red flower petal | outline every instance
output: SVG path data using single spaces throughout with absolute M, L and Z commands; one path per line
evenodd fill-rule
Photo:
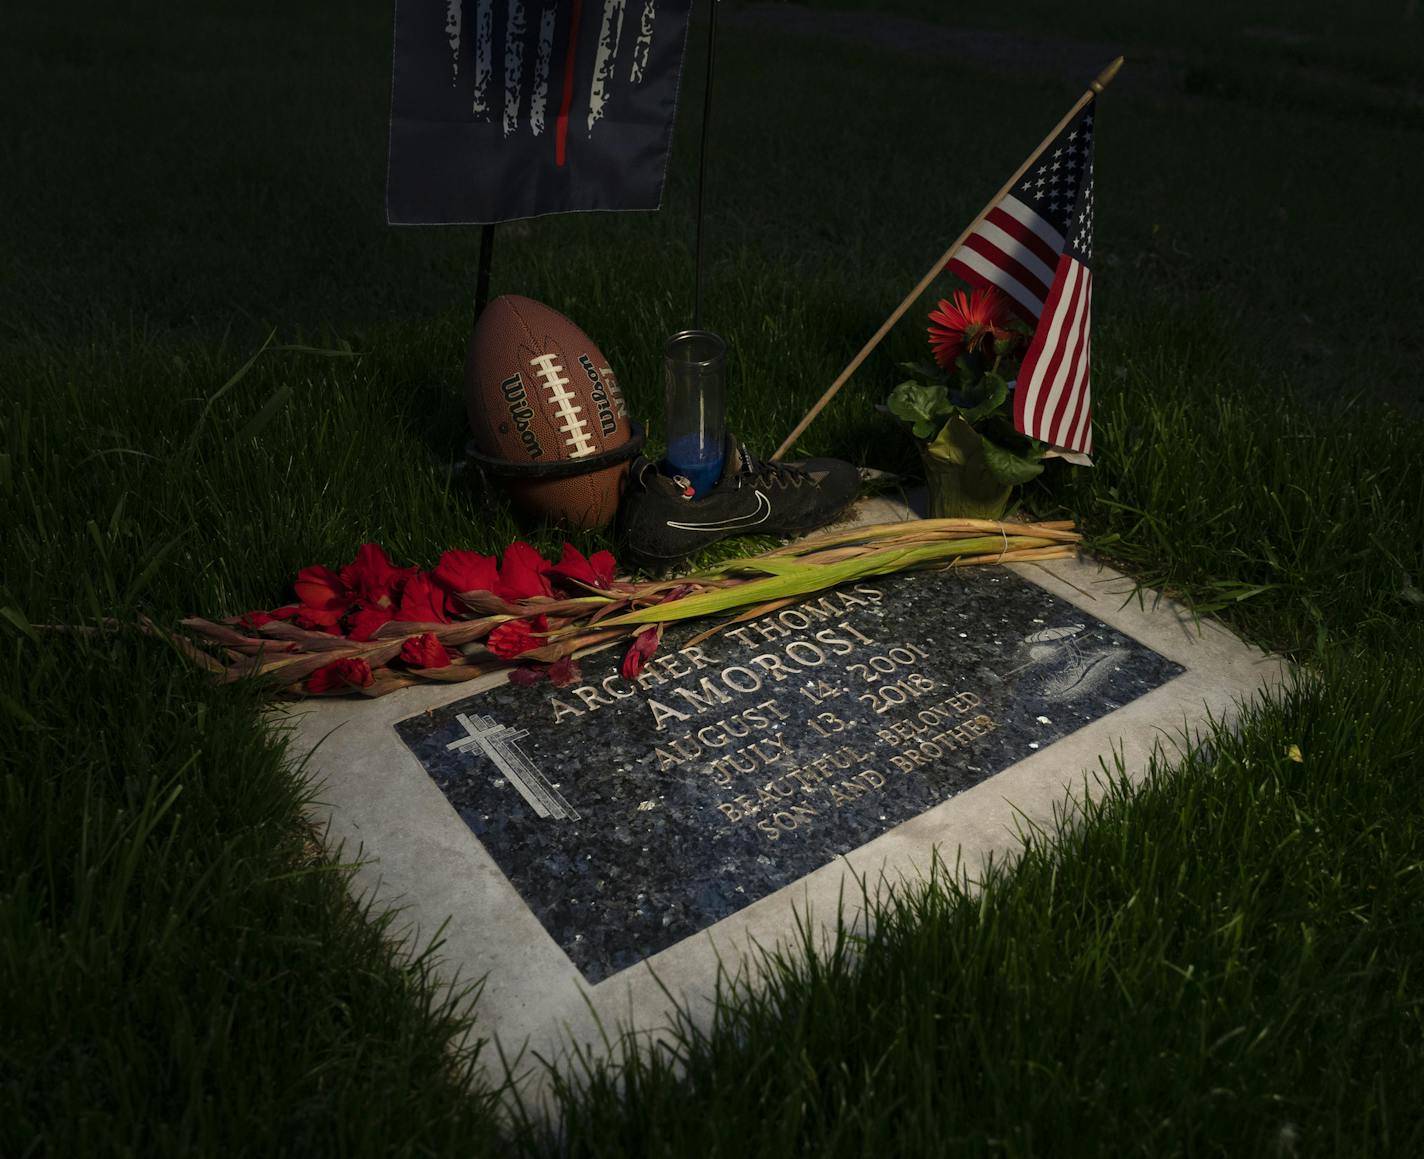
M 347 623 L 348 627 L 347 635 L 351 640 L 361 642 L 370 640 L 378 628 L 392 619 L 392 613 L 387 609 L 375 607 L 362 607 L 348 617 Z
M 293 586 L 299 601 L 308 607 L 324 610 L 339 609 L 338 615 L 344 612 L 351 602 L 351 593 L 339 574 L 323 565 L 313 565 L 300 570 Z
M 436 587 L 427 574 L 418 572 L 406 581 L 400 596 L 400 606 L 393 619 L 404 622 L 450 622 L 445 610 L 445 592 Z
M 448 667 L 451 662 L 449 654 L 433 633 L 427 633 L 405 640 L 399 655 L 401 660 L 414 667 L 430 669 Z
M 310 631 L 322 631 L 340 635 L 339 622 L 346 609 L 340 606 L 336 607 L 317 608 L 306 605 L 297 607 L 291 619 L 300 627 Z
M 256 629 L 278 618 L 264 611 L 253 611 L 238 617 L 239 624 L 250 629 Z
M 623 677 L 630 680 L 636 678 L 643 668 L 646 662 L 656 651 L 661 635 L 661 628 L 656 625 L 644 630 L 637 636 L 625 655 L 620 670 Z
M 1012 315 L 1009 299 L 994 286 L 974 290 L 967 295 L 962 291 L 956 291 L 950 300 L 940 299 L 936 310 L 930 311 L 928 334 L 934 357 L 938 365 L 947 370 L 954 370 L 956 357 L 964 351 L 977 349 L 987 337 L 990 342 L 1009 333 L 1005 328 Z
M 578 664 L 573 657 L 571 655 L 562 657 L 550 665 L 548 674 L 551 682 L 555 687 L 566 687 L 578 681 L 581 675 Z
M 551 566 L 533 547 L 521 541 L 516 541 L 506 548 L 499 569 L 499 586 L 494 593 L 507 600 L 518 600 L 536 596 L 553 596 L 553 590 L 545 574 Z
M 536 663 L 520 664 L 511 670 L 508 675 L 509 682 L 521 686 L 531 686 L 538 683 L 548 675 L 550 665 Z
M 305 687 L 308 692 L 317 693 L 370 686 L 375 680 L 367 660 L 360 658 L 345 658 L 319 668 L 308 676 Z
M 455 594 L 474 591 L 493 592 L 499 583 L 499 576 L 495 558 L 467 550 L 453 549 L 443 553 L 437 566 L 431 574 L 434 582 L 448 592 Z
M 541 615 L 530 619 L 513 619 L 500 624 L 491 631 L 485 642 L 490 652 L 502 659 L 510 659 L 523 653 L 542 646 L 548 641 L 534 633 L 547 631 L 547 618 Z
M 548 574 L 553 577 L 565 580 L 575 584 L 598 588 L 607 587 L 612 572 L 606 577 L 600 575 L 599 571 L 594 568 L 592 560 L 586 557 L 573 545 L 566 542 L 559 562 L 548 570 Z M 612 560 L 611 553 L 602 552 L 597 554 Z
M 373 543 L 366 543 L 359 548 L 354 561 L 341 570 L 340 577 L 355 598 L 359 599 L 368 606 L 393 607 L 408 579 L 417 574 L 418 568 L 395 568 L 381 547 Z
M 615 558 L 611 552 L 606 550 L 602 550 L 587 558 L 589 563 L 598 581 L 597 586 L 606 588 L 612 584 L 616 568 Z

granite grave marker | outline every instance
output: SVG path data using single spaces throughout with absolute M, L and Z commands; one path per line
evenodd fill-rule
M 568 688 L 503 686 L 437 706 L 395 723 L 397 733 L 550 935 L 589 983 L 597 983 L 793 882 L 1171 680 L 1184 668 L 1035 583 L 997 567 L 883 577 L 848 585 L 689 645 L 706 624 L 671 629 L 641 675 L 629 681 L 618 674 L 614 650 L 585 658 L 582 682 Z

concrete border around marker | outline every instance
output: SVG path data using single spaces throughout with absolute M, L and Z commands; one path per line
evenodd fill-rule
M 852 922 L 861 907 L 859 878 L 872 882 L 925 874 L 936 848 L 944 862 L 970 874 L 990 856 L 1001 861 L 1019 849 L 1024 825 L 1050 825 L 1072 796 L 1080 798 L 1100 764 L 1118 755 L 1129 776 L 1140 779 L 1158 742 L 1171 746 L 1213 717 L 1233 721 L 1240 702 L 1281 681 L 1286 667 L 1210 621 L 1195 621 L 1178 603 L 1144 592 L 1138 600 L 1131 579 L 1088 561 L 1062 560 L 1012 570 L 1185 667 L 1182 675 L 803 878 L 595 986 L 586 983 L 392 728 L 395 722 L 501 682 L 502 675 L 464 684 L 411 688 L 374 701 L 325 700 L 301 702 L 285 714 L 293 748 L 319 786 L 312 812 L 335 858 L 360 862 L 352 887 L 380 909 L 400 908 L 399 935 L 419 949 L 440 931 L 442 974 L 453 985 L 483 980 L 474 1034 L 497 1038 L 508 1058 L 526 1050 L 551 1061 L 566 1058 L 572 1045 L 598 1055 L 622 1032 L 654 1033 L 668 1025 L 671 993 L 700 1020 L 708 1018 L 719 969 L 756 971 L 756 948 L 785 945 L 796 937 L 796 915 L 809 915 L 808 928 L 826 934 L 833 928 L 843 895 Z

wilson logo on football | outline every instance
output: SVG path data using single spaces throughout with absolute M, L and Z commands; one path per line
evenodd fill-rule
M 500 387 L 508 406 L 510 417 L 531 459 L 543 458 L 544 452 L 531 428 L 534 411 L 528 404 L 527 393 L 522 377 L 517 373 L 502 381 Z

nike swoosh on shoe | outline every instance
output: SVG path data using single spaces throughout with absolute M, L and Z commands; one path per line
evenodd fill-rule
M 739 516 L 700 523 L 667 520 L 665 525 L 676 530 L 715 532 L 723 532 L 756 526 L 767 521 L 772 512 L 772 506 L 766 495 L 759 490 L 756 491 L 757 507 L 755 511 Z

